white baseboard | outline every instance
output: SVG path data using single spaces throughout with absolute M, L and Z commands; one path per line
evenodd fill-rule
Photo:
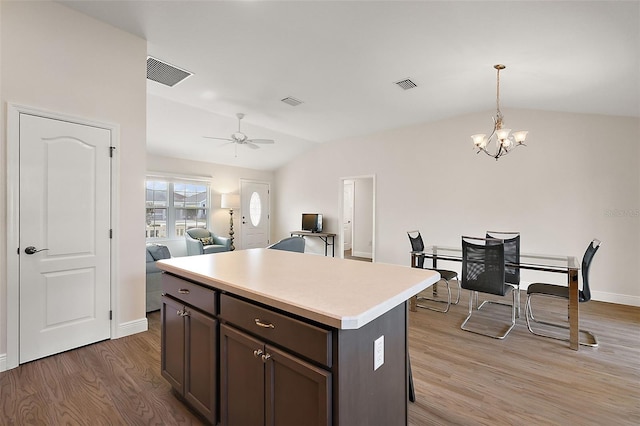
M 369 258 L 370 260 L 372 257 L 372 253 L 370 252 L 365 252 L 353 251 L 352 254 L 352 256 L 357 257 Z
M 640 296 L 623 295 L 619 294 L 604 292 L 592 291 L 592 300 L 594 300 L 606 302 L 626 305 L 640 307 Z
M 6 353 L 4 354 L 0 354 L 0 372 L 3 372 L 7 370 L 7 357 Z
M 122 323 L 117 326 L 116 335 L 111 337 L 114 339 L 120 338 L 146 331 L 148 330 L 148 322 L 146 317 L 140 319 L 128 322 Z
M 619 304 L 640 307 L 640 296 L 626 295 L 614 293 L 596 291 L 592 291 L 592 300 L 597 301 Z M 521 282 L 520 289 L 525 293 L 530 283 Z

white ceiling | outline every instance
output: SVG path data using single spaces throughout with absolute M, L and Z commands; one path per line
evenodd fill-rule
M 640 109 L 640 1 L 507 1 L 287 1 L 83 1 L 61 1 L 70 7 L 148 40 L 148 54 L 195 74 L 172 89 L 148 80 L 147 151 L 158 154 L 258 169 L 275 169 L 320 142 L 353 136 L 495 108 L 495 63 L 504 63 L 507 67 L 501 74 L 501 107 L 507 117 L 509 108 L 520 108 L 639 117 Z M 204 135 L 226 137 L 237 129 L 236 112 L 246 113 L 242 129 L 250 138 L 272 138 L 277 142 L 257 150 L 232 145 L 219 146 L 225 142 L 203 139 Z M 393 82 L 410 77 L 419 87 L 404 92 Z M 295 108 L 279 101 L 290 95 L 305 102 Z

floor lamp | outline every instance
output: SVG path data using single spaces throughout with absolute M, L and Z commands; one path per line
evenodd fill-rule
M 230 219 L 230 226 L 229 235 L 231 242 L 230 249 L 231 251 L 235 250 L 234 242 L 233 217 L 233 209 L 238 209 L 240 206 L 240 196 L 237 194 L 221 194 L 221 208 L 225 208 L 229 209 Z

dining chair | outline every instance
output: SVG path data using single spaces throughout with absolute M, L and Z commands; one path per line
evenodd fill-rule
M 459 304 L 461 290 L 459 277 L 457 272 L 445 269 L 427 268 L 424 267 L 424 256 L 419 256 L 417 263 L 419 268 L 426 269 L 438 272 L 441 277 L 441 281 L 445 281 L 447 292 L 447 301 L 437 299 L 437 283 L 431 286 L 433 297 L 430 298 L 421 293 L 417 295 L 417 301 L 423 300 L 433 302 L 442 303 L 446 303 L 446 307 L 443 309 L 439 309 L 435 307 L 423 304 L 416 303 L 416 306 L 438 312 L 446 313 L 450 308 L 451 304 Z M 419 230 L 407 232 L 412 248 L 412 252 L 420 253 L 424 251 L 424 244 Z M 455 279 L 458 283 L 456 300 L 452 303 L 451 298 L 451 294 L 450 281 Z
M 569 290 L 568 286 L 543 283 L 534 283 L 529 285 L 527 292 L 527 299 L 525 308 L 526 324 L 530 332 L 539 336 L 568 341 L 570 339 L 540 332 L 540 328 L 537 332 L 532 328 L 531 323 L 532 322 L 557 328 L 569 329 L 568 325 L 539 320 L 534 317 L 531 303 L 533 296 L 543 296 L 560 298 L 569 300 Z M 582 275 L 582 290 L 579 290 L 579 302 L 587 302 L 592 299 L 589 284 L 589 270 L 594 256 L 602 242 L 594 238 L 590 243 L 585 252 L 582 261 L 581 269 Z M 599 346 L 595 334 L 587 330 L 578 330 L 591 338 L 592 342 L 579 342 L 581 345 L 595 347 Z
M 518 264 L 520 263 L 520 232 L 492 231 L 486 231 L 486 238 L 501 239 L 504 243 L 504 249 L 505 263 Z M 505 281 L 516 286 L 516 318 L 520 317 L 521 306 L 520 299 L 520 269 L 517 267 L 505 265 Z
M 516 304 L 515 285 L 505 281 L 505 249 L 503 240 L 488 238 L 462 236 L 462 288 L 470 291 L 468 315 L 462 324 L 460 329 L 498 339 L 504 339 L 516 324 Z M 506 330 L 501 333 L 491 333 L 480 331 L 481 327 L 486 329 L 486 325 L 476 328 L 469 328 L 468 324 L 473 315 L 473 300 L 476 293 L 483 293 L 501 296 L 505 296 L 512 292 L 511 319 Z M 481 309 L 484 304 L 477 307 Z M 504 305 L 508 303 L 499 303 Z

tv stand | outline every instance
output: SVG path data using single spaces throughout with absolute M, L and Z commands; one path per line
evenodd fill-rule
M 298 236 L 303 237 L 307 236 L 316 237 L 320 238 L 324 243 L 325 247 L 325 257 L 328 253 L 328 246 L 332 246 L 332 257 L 335 257 L 335 238 L 336 234 L 334 233 L 319 232 L 313 231 L 291 231 L 290 234 L 292 236 Z

